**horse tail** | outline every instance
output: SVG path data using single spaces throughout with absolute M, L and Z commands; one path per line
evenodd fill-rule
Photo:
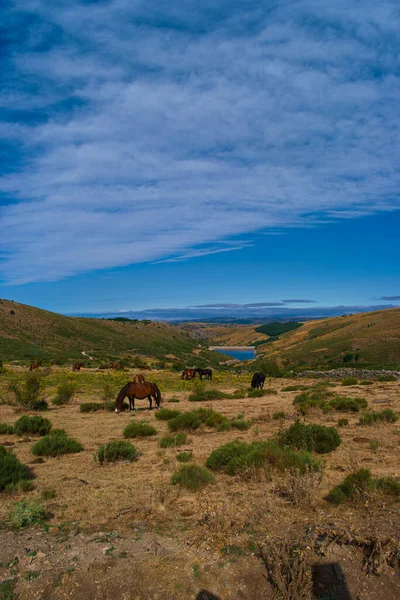
M 121 389 L 118 395 L 116 400 L 115 411 L 117 413 L 121 411 L 123 406 L 123 402 L 127 394 L 127 388 L 128 390 L 129 383 L 128 383 Z
M 161 400 L 161 393 L 157 385 L 155 384 L 153 384 L 155 389 L 155 394 L 156 402 L 157 406 L 160 406 Z

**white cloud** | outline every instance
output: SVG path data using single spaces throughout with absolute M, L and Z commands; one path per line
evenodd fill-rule
M 3 280 L 12 283 L 59 279 L 76 273 L 146 261 L 168 261 L 239 249 L 247 244 L 251 232 L 312 225 L 337 218 L 350 218 L 399 208 L 398 191 L 400 182 L 398 159 L 400 147 L 399 86 L 398 61 L 400 20 L 396 2 L 368 3 L 352 8 L 342 0 L 329 7 L 311 0 L 283 5 L 264 15 L 238 5 L 231 17 L 215 16 L 212 3 L 202 2 L 180 13 L 158 6 L 151 15 L 147 3 L 118 0 L 102 4 L 53 5 L 37 0 L 18 4 L 21 10 L 31 8 L 47 25 L 37 29 L 32 43 L 14 54 L 12 68 L 23 85 L 9 84 L 1 104 L 8 109 L 43 111 L 47 119 L 3 124 L 0 130 L 7 141 L 19 143 L 25 157 L 23 168 L 3 176 L 0 191 L 18 201 L 1 209 L 0 238 Z M 45 48 L 46 40 L 52 30 L 59 41 Z M 256 28 L 239 25 L 252 17 Z M 41 52 L 34 51 L 38 43 L 45 45 Z

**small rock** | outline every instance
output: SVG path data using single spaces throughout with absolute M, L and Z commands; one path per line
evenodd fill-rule
M 361 443 L 369 443 L 370 441 L 370 439 L 365 437 L 361 437 L 362 436 L 358 437 L 354 437 L 353 440 L 354 442 Z
M 39 457 L 29 462 L 28 464 L 41 464 L 45 462 L 45 460 L 41 457 Z
M 86 480 L 80 479 L 78 479 L 78 484 L 80 487 L 89 485 L 89 484 Z

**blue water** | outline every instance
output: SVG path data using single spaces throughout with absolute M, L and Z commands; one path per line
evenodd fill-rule
M 236 350 L 228 349 L 230 350 L 224 349 L 220 349 L 222 350 L 213 349 L 217 352 L 219 352 L 227 355 L 242 361 L 245 360 L 250 360 L 255 358 L 255 351 L 253 350 L 242 350 L 240 349 Z

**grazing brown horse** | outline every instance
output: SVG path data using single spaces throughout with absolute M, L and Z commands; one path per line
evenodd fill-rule
M 30 372 L 41 367 L 41 362 L 37 362 L 39 363 L 34 363 L 30 365 L 29 369 L 29 373 Z
M 203 376 L 207 379 L 212 380 L 212 370 L 209 368 L 204 369 L 200 368 L 197 368 L 193 370 L 199 375 L 200 380 L 202 380 Z
M 149 409 L 152 410 L 152 400 L 154 400 L 158 408 L 159 408 L 161 400 L 161 394 L 157 385 L 149 382 L 141 383 L 129 382 L 121 389 L 117 397 L 115 411 L 117 414 L 121 412 L 125 397 L 128 397 L 130 410 L 134 410 L 134 400 L 148 398 L 150 403 Z
M 78 371 L 80 371 L 81 368 L 84 367 L 84 363 L 80 362 L 73 364 L 72 370 L 73 372 Z
M 194 379 L 196 375 L 195 369 L 191 369 L 187 368 L 182 372 L 181 379 L 183 380 L 187 380 Z
M 144 383 L 146 382 L 144 374 L 138 374 L 134 376 L 133 382 L 136 383 Z

